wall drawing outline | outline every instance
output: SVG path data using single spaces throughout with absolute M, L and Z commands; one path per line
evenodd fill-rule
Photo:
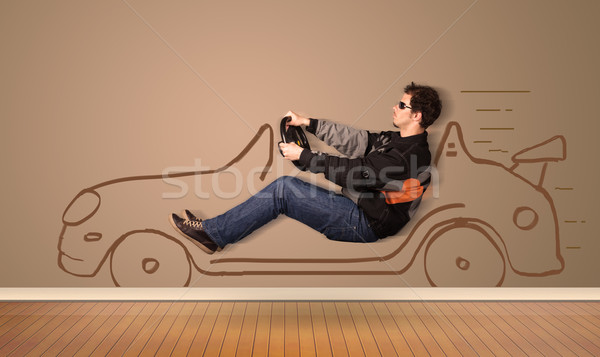
M 189 286 L 193 267 L 202 274 L 211 276 L 276 275 L 395 275 L 404 273 L 417 262 L 422 263 L 429 284 L 433 286 L 454 285 L 453 279 L 464 272 L 482 275 L 481 284 L 485 286 L 502 286 L 508 269 L 519 275 L 527 277 L 540 277 L 558 274 L 564 270 L 564 260 L 560 252 L 558 221 L 552 197 L 542 186 L 548 163 L 566 159 L 566 140 L 559 135 L 520 151 L 512 157 L 513 166 L 507 167 L 495 161 L 473 157 L 467 150 L 460 125 L 456 122 L 449 122 L 446 127 L 434 156 L 433 164 L 438 168 L 447 160 L 462 160 L 469 163 L 474 171 L 482 168 L 506 175 L 507 180 L 527 188 L 544 207 L 535 209 L 520 204 L 509 216 L 517 231 L 535 234 L 534 227 L 542 223 L 554 233 L 551 237 L 547 235 L 540 238 L 538 246 L 544 245 L 547 260 L 539 266 L 524 266 L 523 259 L 515 259 L 514 240 L 510 241 L 504 228 L 488 217 L 482 218 L 473 202 L 464 202 L 459 199 L 446 199 L 443 191 L 438 199 L 426 199 L 433 207 L 421 207 L 415 218 L 394 237 L 388 237 L 384 241 L 393 241 L 395 248 L 379 256 L 369 256 L 341 258 L 265 258 L 245 257 L 212 259 L 205 255 L 198 255 L 201 259 L 195 259 L 195 252 L 175 236 L 175 232 L 151 228 L 137 228 L 122 234 L 112 242 L 96 265 L 84 272 L 66 263 L 72 258 L 85 265 L 85 261 L 77 257 L 77 252 L 66 251 L 65 241 L 67 230 L 71 227 L 79 226 L 97 213 L 100 207 L 101 195 L 95 190 L 125 182 L 162 179 L 163 175 L 136 176 L 111 180 L 84 189 L 69 203 L 63 215 L 63 226 L 59 239 L 58 265 L 64 272 L 81 277 L 94 277 L 108 260 L 113 283 L 117 286 L 123 286 L 118 269 L 114 269 L 113 260 L 117 255 L 117 247 L 127 241 L 136 242 L 129 237 L 160 237 L 167 240 L 183 259 L 181 267 L 176 269 L 179 275 L 178 285 Z M 477 257 L 457 253 L 451 260 L 453 274 L 449 279 L 436 271 L 437 260 L 432 255 L 444 241 L 456 241 L 456 232 L 467 232 L 471 237 L 469 242 L 488 250 L 497 264 L 487 271 L 476 263 Z M 179 177 L 208 174 L 223 170 L 242 159 L 266 131 L 270 136 L 269 159 L 261 176 L 263 180 L 273 160 L 273 129 L 266 123 L 240 154 L 223 167 L 213 170 L 178 173 Z M 72 205 L 86 192 L 98 197 L 99 203 L 92 213 L 78 221 L 70 222 L 64 219 Z M 160 272 L 164 263 L 159 257 L 143 256 L 132 262 L 132 267 L 142 266 L 141 271 L 149 276 Z M 520 166 L 531 163 L 543 165 L 538 181 L 527 178 L 517 172 Z M 536 150 L 549 145 L 559 146 L 560 154 L 536 156 Z M 91 232 L 83 238 L 89 242 L 101 240 L 101 232 Z M 519 223 L 517 218 L 523 214 L 532 216 L 531 220 Z M 441 186 L 444 182 L 453 183 L 441 172 Z
M 97 266 L 91 272 L 83 273 L 67 268 L 65 260 L 84 262 L 84 260 L 71 255 L 63 250 L 63 242 L 68 227 L 78 226 L 87 221 L 97 213 L 102 203 L 102 196 L 96 191 L 104 187 L 127 182 L 154 180 L 162 180 L 166 178 L 177 178 L 218 173 L 224 171 L 242 159 L 253 148 L 264 133 L 268 133 L 269 141 L 268 160 L 260 174 L 259 179 L 263 182 L 273 162 L 273 153 L 271 149 L 274 145 L 274 135 L 272 127 L 264 123 L 259 129 L 255 135 L 239 154 L 226 164 L 216 169 L 210 170 L 192 171 L 153 175 L 130 176 L 108 180 L 81 190 L 71 201 L 67 206 L 62 216 L 63 226 L 59 235 L 57 263 L 60 269 L 72 275 L 80 277 L 92 277 L 96 275 L 110 256 L 111 261 L 116 247 L 127 238 L 135 234 L 151 234 L 163 237 L 179 246 L 185 252 L 186 260 L 190 262 L 191 254 L 185 245 L 181 243 L 180 239 L 156 229 L 148 228 L 131 230 L 119 236 L 110 246 L 100 259 Z M 91 212 L 78 220 L 70 221 L 66 217 L 72 207 L 80 198 L 87 194 L 97 197 L 97 204 Z M 155 273 L 159 266 L 154 258 L 143 258 L 143 270 L 150 274 Z M 102 237 L 101 232 L 89 232 L 83 237 L 83 241 L 88 242 L 99 241 Z M 119 286 L 114 273 L 111 268 L 111 276 L 115 285 Z M 184 285 L 188 286 L 191 276 L 191 269 Z M 196 265 L 199 272 L 206 273 Z M 153 266 L 148 266 L 149 262 Z

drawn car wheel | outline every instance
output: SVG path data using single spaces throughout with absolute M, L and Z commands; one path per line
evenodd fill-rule
M 455 223 L 438 230 L 428 242 L 425 251 L 425 273 L 430 284 L 434 286 L 475 287 L 494 286 L 499 286 L 504 282 L 506 264 L 502 251 L 486 231 L 476 224 L 468 223 Z
M 191 265 L 185 249 L 178 241 L 165 235 L 149 232 L 139 232 L 127 236 L 116 246 L 111 255 L 110 260 L 111 275 L 116 286 L 140 287 L 171 286 L 179 287 L 188 286 L 191 276 Z

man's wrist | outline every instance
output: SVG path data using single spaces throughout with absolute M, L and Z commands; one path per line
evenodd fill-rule
M 310 165 L 311 160 L 314 155 L 311 151 L 307 149 L 303 149 L 298 160 L 304 167 L 308 168 Z
M 312 134 L 315 134 L 318 127 L 318 120 L 313 118 L 309 118 L 309 125 L 306 126 L 306 131 Z

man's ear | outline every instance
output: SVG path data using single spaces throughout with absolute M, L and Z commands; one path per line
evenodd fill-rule
M 422 112 L 413 112 L 413 117 L 412 119 L 417 122 L 420 123 L 422 118 Z

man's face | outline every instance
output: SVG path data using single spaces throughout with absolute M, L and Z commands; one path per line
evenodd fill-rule
M 411 122 L 411 118 L 413 117 L 412 109 L 407 108 L 411 106 L 410 101 L 411 103 L 411 95 L 404 93 L 404 94 L 401 100 L 407 107 L 400 109 L 400 105 L 398 102 L 393 108 L 393 125 L 398 128 L 402 128 Z

